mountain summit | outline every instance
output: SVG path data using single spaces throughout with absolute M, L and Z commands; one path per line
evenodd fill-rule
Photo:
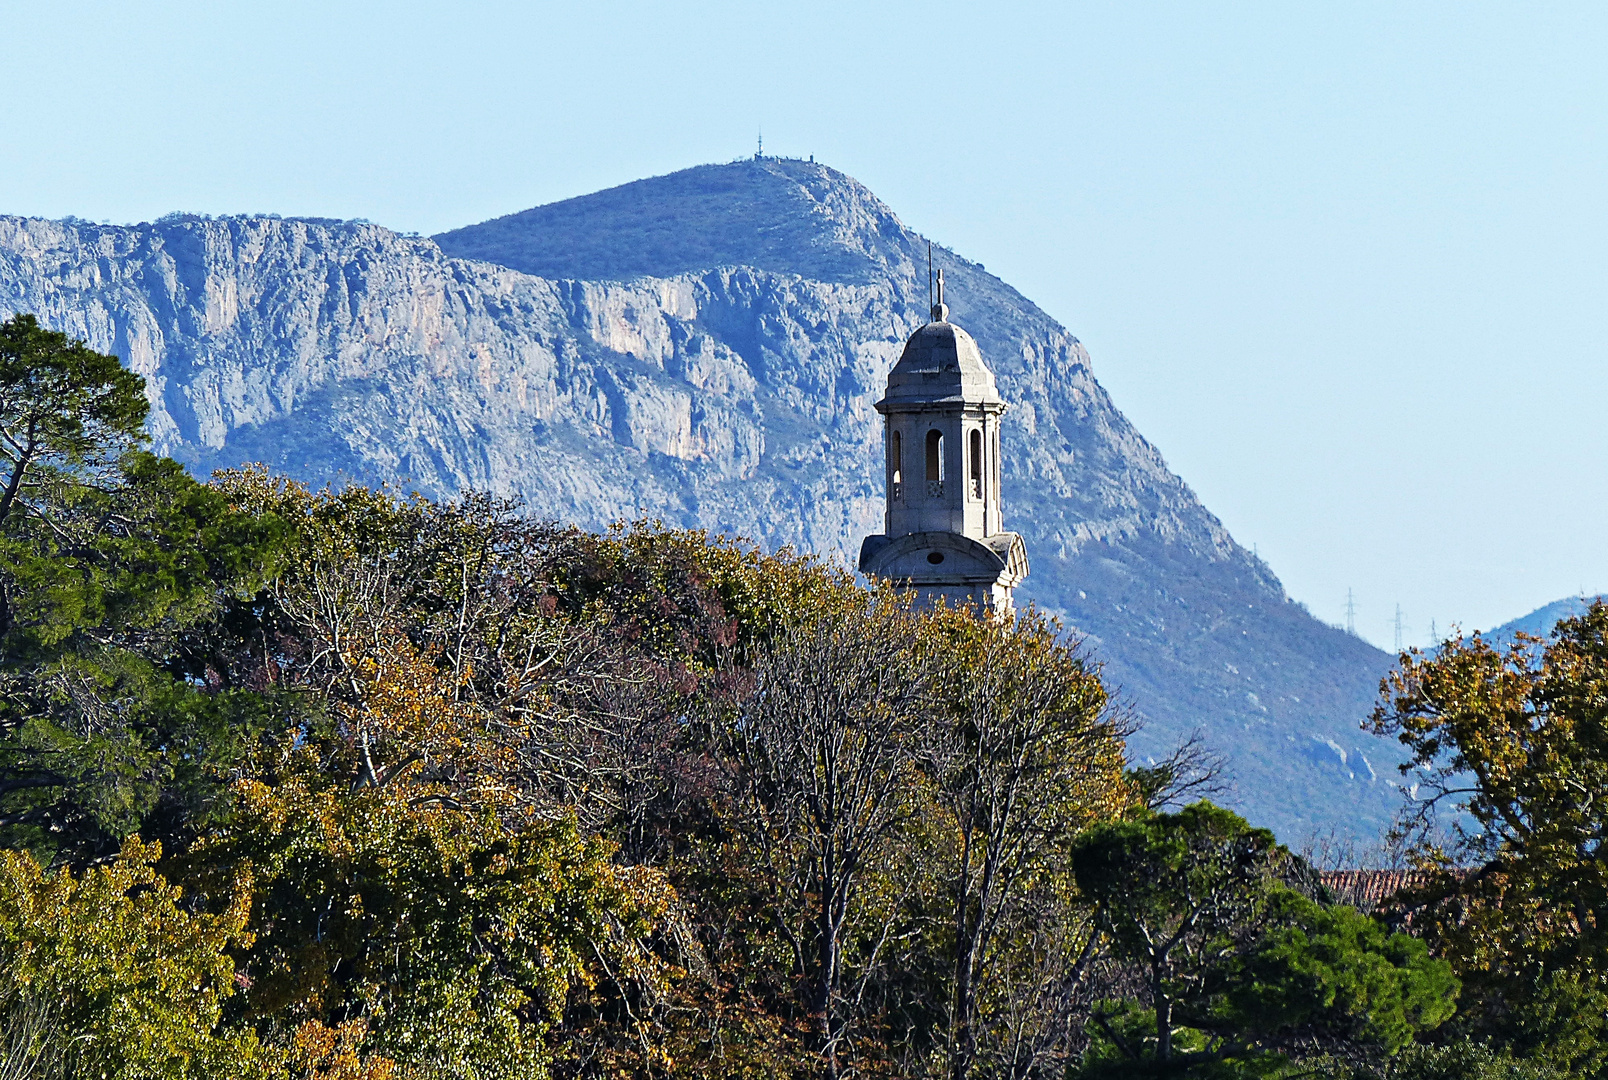
M 760 159 L 727 165 L 706 165 L 539 207 L 437 235 L 442 250 L 456 257 L 493 262 L 540 277 L 597 280 L 629 280 L 642 277 L 669 278 L 724 267 L 745 267 L 832 283 L 872 285 L 893 268 L 904 274 L 925 273 L 925 242 L 904 228 L 892 211 L 858 181 L 823 165 L 787 159 Z
M 523 498 L 533 513 L 594 527 L 638 515 L 749 536 L 769 547 L 790 544 L 851 566 L 861 538 L 881 528 L 881 420 L 873 409 L 906 337 L 927 320 L 926 242 L 856 180 L 812 162 L 765 159 L 685 170 L 418 240 L 356 221 L 181 217 L 124 227 L 0 217 L 0 303 L 117 354 L 148 379 L 155 445 L 199 470 L 255 459 L 314 483 L 343 478 L 400 481 L 434 496 L 478 488 Z M 1238 787 L 1230 803 L 1293 840 L 1317 828 L 1370 838 L 1395 810 L 1397 747 L 1359 731 L 1390 657 L 1290 603 L 1271 569 L 1240 547 L 1109 400 L 1076 338 L 1005 283 L 937 245 L 955 321 L 971 332 L 1013 408 L 1002 427 L 1004 516 L 1032 553 L 1033 573 L 1016 598 L 1053 611 L 1079 633 L 1145 727 L 1132 743 L 1139 758 L 1159 754 L 1195 730 L 1228 756 Z

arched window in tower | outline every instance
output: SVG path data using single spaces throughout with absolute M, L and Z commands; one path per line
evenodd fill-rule
M 970 458 L 969 464 L 970 482 L 970 497 L 974 499 L 982 499 L 983 477 L 983 439 L 981 431 L 975 429 L 970 432 L 969 440 Z
M 940 497 L 944 494 L 943 483 L 943 434 L 935 429 L 929 431 L 926 438 L 926 468 L 927 490 L 929 497 Z
M 889 495 L 890 501 L 897 502 L 902 501 L 902 456 L 901 435 L 899 431 L 895 430 L 890 433 L 889 442 L 889 464 L 891 477 Z

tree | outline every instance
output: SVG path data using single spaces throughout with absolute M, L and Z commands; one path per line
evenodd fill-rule
M 279 1059 L 248 1031 L 232 1030 L 222 1021 L 225 1002 L 236 990 L 234 965 L 226 949 L 249 944 L 250 882 L 239 876 L 229 883 L 221 914 L 192 913 L 183 902 L 182 890 L 168 884 L 151 868 L 162 852 L 135 839 L 126 844 L 116 861 L 76 876 L 65 868 L 48 873 L 29 854 L 0 851 L 0 1023 L 4 1029 L 7 1076 L 103 1076 L 128 1080 L 278 1076 Z
M 1383 924 L 1345 905 L 1323 906 L 1291 888 L 1279 887 L 1270 896 L 1264 933 L 1244 953 L 1227 963 L 1208 1008 L 1192 1007 L 1187 1022 L 1231 1045 L 1338 1049 L 1344 1052 L 1360 1046 L 1393 1055 L 1410 1045 L 1419 1032 L 1436 1029 L 1452 1015 L 1459 986 L 1445 961 L 1431 959 L 1425 943 L 1404 933 L 1390 933 Z
M 1433 654 L 1404 653 L 1399 669 L 1384 681 L 1372 725 L 1379 734 L 1396 734 L 1412 751 L 1413 815 L 1420 861 L 1435 872 L 1429 886 L 1410 899 L 1414 925 L 1454 967 L 1466 985 L 1465 1030 L 1511 1043 L 1515 1050 L 1587 1075 L 1601 1075 L 1608 1062 L 1608 844 L 1608 609 L 1599 600 L 1585 614 L 1559 622 L 1549 642 L 1522 635 L 1504 651 L 1478 636 L 1447 641 Z M 1434 841 L 1432 826 L 1449 818 L 1450 838 L 1444 846 Z
M 663 867 L 677 885 L 677 901 L 660 949 L 679 971 L 674 1002 L 648 1009 L 600 988 L 594 1018 L 565 1045 L 588 1060 L 641 1060 L 661 1038 L 678 1059 L 723 1070 L 734 1060 L 803 1060 L 791 1020 L 793 976 L 735 913 L 751 902 L 755 919 L 771 919 L 752 864 L 733 854 L 721 811 L 723 780 L 709 717 L 752 684 L 746 666 L 780 626 L 810 620 L 819 599 L 847 588 L 843 576 L 788 554 L 761 555 L 752 545 L 640 523 L 599 535 L 523 520 L 511 505 L 475 496 L 440 504 L 362 488 L 312 492 L 256 468 L 220 475 L 218 487 L 238 506 L 288 523 L 287 553 L 242 638 L 267 641 L 265 649 L 236 657 L 235 683 L 271 682 L 321 703 L 297 730 L 304 743 L 317 748 L 328 781 L 385 791 L 399 785 L 446 807 L 493 814 L 516 834 L 534 821 L 575 817 L 583 833 L 615 843 L 618 864 Z M 652 1016 L 653 1039 L 643 1042 L 633 1020 L 612 1023 L 634 1009 L 637 1019 Z
M 1419 1044 L 1406 1048 L 1400 1055 L 1379 1066 L 1352 1066 L 1340 1061 L 1327 1062 L 1315 1068 L 1309 1075 L 1326 1080 L 1569 1080 L 1567 1074 L 1540 1063 L 1515 1058 L 1508 1050 L 1465 1039 L 1443 1045 Z
M 1387 935 L 1379 925 L 1349 908 L 1324 908 L 1289 886 L 1301 870 L 1266 830 L 1252 829 L 1234 813 L 1198 802 L 1175 814 L 1152 814 L 1096 827 L 1077 841 L 1071 858 L 1079 887 L 1094 905 L 1117 957 L 1137 967 L 1148 1009 L 1108 1008 L 1095 1014 L 1101 1038 L 1091 1061 L 1123 1060 L 1122 1069 L 1146 1061 L 1162 1072 L 1228 1060 L 1264 1058 L 1301 1045 L 1364 1041 L 1393 1054 L 1419 1030 L 1436 1027 L 1450 1015 L 1457 988 L 1446 963 L 1430 959 L 1423 944 L 1401 934 Z
M 5 529 L 12 515 L 40 514 L 55 486 L 64 480 L 87 481 L 116 466 L 122 454 L 137 448 L 144 440 L 142 430 L 149 410 L 141 377 L 122 368 L 116 357 L 99 354 L 62 334 L 40 328 L 32 315 L 19 315 L 0 325 L 0 467 L 5 468 L 0 495 L 0 531 Z M 8 628 L 4 609 L 0 607 L 0 634 Z
M 185 820 L 216 808 L 221 790 L 212 767 L 231 759 L 263 715 L 282 709 L 213 682 L 201 640 L 215 635 L 226 608 L 251 596 L 275 556 L 276 523 L 236 512 L 222 495 L 191 480 L 177 463 L 139 450 L 146 411 L 141 379 L 107 357 L 19 316 L 0 327 L 0 583 L 0 831 L 13 842 L 83 860 L 110 855 L 124 835 L 165 814 L 164 834 L 183 832 Z
M 514 504 L 474 494 L 442 503 L 357 487 L 315 492 L 255 467 L 218 474 L 216 485 L 238 506 L 289 524 L 288 552 L 245 636 L 270 642 L 266 656 L 242 656 L 240 682 L 266 681 L 315 690 L 321 698 L 350 705 L 359 702 L 363 666 L 405 647 L 449 675 L 451 698 L 479 709 L 484 728 L 518 757 L 508 778 L 525 798 L 556 812 L 575 811 L 584 827 L 613 837 L 631 862 L 655 860 L 681 841 L 671 823 L 678 789 L 712 783 L 707 732 L 680 722 L 694 693 L 730 694 L 753 651 L 774 629 L 810 610 L 810 597 L 842 586 L 842 577 L 786 552 L 765 556 L 746 543 L 641 522 L 600 535 L 523 518 Z
M 1030 612 L 1010 621 L 979 618 L 969 612 L 943 609 L 931 615 L 924 628 L 935 678 L 935 716 L 924 759 L 954 845 L 937 870 L 948 899 L 950 963 L 947 1049 L 952 1080 L 974 1075 L 1022 1075 L 1037 1066 L 1039 1057 L 1066 1043 L 1078 988 L 1094 928 L 1071 917 L 1070 876 L 1064 853 L 1080 830 L 1126 811 L 1132 795 L 1122 777 L 1124 731 L 1110 710 L 1100 678 L 1044 618 Z M 1021 949 L 1021 941 L 1050 924 L 1064 931 L 1049 947 Z
M 531 820 L 512 828 L 487 809 L 456 809 L 435 784 L 405 782 L 353 787 L 341 769 L 326 768 L 318 748 L 289 746 L 274 772 L 237 783 L 238 808 L 227 829 L 196 844 L 182 862 L 188 880 L 205 896 L 236 866 L 254 867 L 253 944 L 242 954 L 248 1015 L 258 1018 L 265 1038 L 331 1054 L 343 1024 L 361 1020 L 363 1031 L 346 1037 L 351 1058 L 362 1052 L 397 1062 L 411 1077 L 547 1076 L 562 1057 L 571 997 L 610 982 L 622 994 L 662 992 L 663 969 L 642 944 L 672 897 L 658 873 L 613 866 L 611 844 L 578 834 L 573 819 Z M 626 1038 L 641 1038 L 628 1013 L 613 1017 Z
M 754 661 L 752 689 L 725 720 L 723 750 L 733 769 L 737 800 L 731 823 L 775 881 L 774 918 L 789 947 L 797 976 L 806 988 L 815 1046 L 831 1078 L 839 1075 L 863 986 L 881 961 L 900 906 L 897 898 L 869 896 L 863 888 L 867 877 L 886 867 L 894 833 L 914 816 L 918 784 L 917 749 L 931 677 L 915 646 L 916 624 L 906 602 L 888 594 L 845 591 L 811 619 L 779 631 Z M 869 919 L 864 907 L 869 899 L 877 909 Z

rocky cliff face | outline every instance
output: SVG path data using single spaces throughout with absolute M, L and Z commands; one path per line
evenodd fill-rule
M 399 480 L 434 496 L 476 487 L 523 498 L 534 513 L 594 527 L 638 515 L 747 535 L 770 547 L 788 544 L 847 562 L 882 521 L 880 419 L 872 408 L 905 337 L 925 319 L 925 243 L 858 183 L 821 165 L 771 160 L 697 168 L 426 239 L 403 237 L 371 224 L 317 220 L 173 218 L 128 228 L 0 217 L 0 309 L 28 312 L 121 358 L 148 379 L 155 447 L 201 471 L 256 460 L 306 480 Z M 1021 597 L 1057 612 L 1080 633 L 1147 726 L 1133 744 L 1143 758 L 1197 729 L 1232 758 L 1238 807 L 1294 840 L 1316 827 L 1370 836 L 1394 809 L 1394 748 L 1356 730 L 1390 658 L 1289 603 L 1272 572 L 1238 545 L 1108 399 L 1079 341 L 1000 280 L 942 250 L 955 320 L 975 335 L 1012 408 L 1004 436 L 1006 525 L 1025 535 L 1033 568 Z

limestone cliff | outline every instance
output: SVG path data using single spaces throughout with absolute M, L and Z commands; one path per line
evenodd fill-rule
M 594 527 L 637 515 L 747 535 L 770 547 L 789 544 L 846 562 L 881 521 L 880 419 L 871 407 L 904 339 L 925 313 L 925 243 L 853 179 L 814 163 L 770 160 L 697 168 L 422 240 L 356 221 L 178 217 L 127 227 L 0 217 L 0 309 L 25 311 L 117 355 L 148 379 L 155 447 L 203 471 L 254 459 L 308 480 L 400 480 L 434 496 L 476 487 L 523 498 L 534 513 Z M 1078 341 L 1008 285 L 941 249 L 954 319 L 975 335 L 1009 402 L 1004 445 L 1006 526 L 1025 535 L 1034 569 L 1020 597 L 1055 611 L 1080 633 L 1148 727 L 1133 745 L 1142 758 L 1197 728 L 1232 757 L 1239 807 L 1295 840 L 1314 827 L 1371 835 L 1394 808 L 1394 748 L 1356 730 L 1390 658 L 1289 603 L 1272 571 L 1240 547 L 1109 400 Z

